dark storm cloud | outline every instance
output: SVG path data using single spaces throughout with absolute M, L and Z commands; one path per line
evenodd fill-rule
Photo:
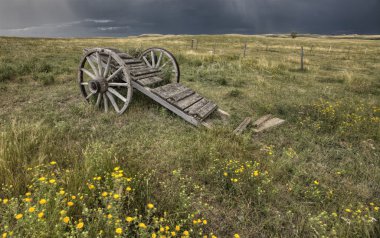
M 292 31 L 308 33 L 330 34 L 349 33 L 380 34 L 380 0 L 222 0 L 83 0 L 0 0 L 0 35 L 37 36 L 122 36 L 149 33 L 174 34 L 206 34 L 229 33 L 257 34 L 266 33 L 286 33 Z

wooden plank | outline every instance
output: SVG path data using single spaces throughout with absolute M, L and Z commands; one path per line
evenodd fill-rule
M 163 81 L 163 79 L 159 77 L 148 77 L 150 78 L 146 78 L 138 80 L 139 83 L 144 86 L 149 86 Z
M 241 124 L 232 132 L 237 135 L 243 134 L 241 133 L 248 127 L 252 120 L 252 118 L 248 117 L 246 118 L 245 118 Z
M 159 72 L 161 71 L 157 69 L 153 69 L 147 68 L 149 69 L 145 69 L 136 71 L 132 71 L 130 72 L 132 76 L 141 76 L 146 74 L 157 73 L 155 72 Z
M 124 61 L 127 65 L 130 64 L 137 64 L 142 63 L 142 61 L 137 59 L 124 59 Z
M 194 92 L 192 89 L 187 88 L 182 91 L 176 94 L 169 98 L 169 101 L 176 102 L 185 98 L 195 93 Z
M 189 107 L 195 103 L 201 100 L 203 97 L 196 93 L 194 93 L 188 97 L 181 100 L 175 103 L 175 105 L 181 109 L 185 109 Z
M 257 132 L 261 132 L 270 128 L 283 124 L 285 121 L 285 120 L 278 118 L 273 118 L 271 119 L 270 119 L 261 124 L 261 126 L 257 129 L 254 130 L 254 132 L 259 133 Z
M 271 114 L 270 114 L 266 114 L 268 115 L 265 115 L 256 120 L 253 124 L 253 126 L 257 127 L 261 125 L 263 123 L 273 117 L 272 116 Z
M 154 90 L 154 92 L 160 96 L 161 97 L 165 99 L 167 99 L 175 95 L 180 92 L 185 91 L 183 90 L 187 89 L 186 87 L 178 83 L 174 83 L 172 84 L 168 84 Z
M 208 102 L 207 100 L 203 98 L 204 99 L 202 99 L 186 109 L 185 108 L 185 112 L 187 112 L 191 115 L 195 115 L 199 109 L 206 105 Z
M 132 81 L 132 87 L 136 89 L 149 97 L 169 110 L 176 114 L 182 118 L 186 121 L 190 123 L 195 126 L 199 126 L 200 125 L 200 121 L 193 117 L 188 115 L 178 108 L 172 105 L 168 102 L 161 98 L 157 95 L 151 92 L 152 90 L 141 85 L 134 81 Z
M 129 55 L 130 54 L 124 53 L 117 53 L 118 56 L 123 59 L 132 59 L 134 58 Z
M 135 77 L 137 76 L 132 76 L 132 79 L 137 81 L 145 78 L 154 77 L 158 76 L 159 78 L 160 74 L 158 73 L 150 73 L 152 74 L 148 74 L 139 76 Z
M 200 108 L 198 112 L 196 112 L 197 116 L 198 117 L 202 120 L 204 119 L 217 109 L 217 105 L 214 103 L 210 101 L 208 103 L 201 108 Z

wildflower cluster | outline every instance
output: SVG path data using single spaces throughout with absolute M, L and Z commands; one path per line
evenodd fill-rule
M 372 202 L 367 205 L 360 203 L 355 206 L 350 205 L 350 206 L 340 208 L 336 211 L 331 212 L 323 211 L 319 214 L 315 216 L 309 215 L 309 223 L 310 227 L 316 235 L 320 236 L 331 237 L 338 237 L 338 233 L 339 235 L 345 234 L 348 236 L 354 234 L 358 236 L 362 235 L 364 230 L 368 234 L 373 233 L 374 225 L 379 220 L 380 216 L 379 207 Z M 350 227 L 349 232 L 347 229 L 347 225 L 351 226 Z
M 65 187 L 70 177 L 70 171 L 61 171 L 54 161 L 48 165 L 44 165 L 29 169 L 33 174 L 34 178 L 26 193 L 18 197 L 3 197 L 0 201 L 0 218 L 0 226 L 3 238 L 11 235 L 22 236 L 39 236 L 46 235 L 50 236 L 73 237 L 81 236 L 88 237 L 109 237 L 113 236 L 136 237 L 217 237 L 211 233 L 206 233 L 208 222 L 206 218 L 197 213 L 189 214 L 187 219 L 178 219 L 166 212 L 161 212 L 153 201 L 148 202 L 142 207 L 138 201 L 137 190 L 140 178 L 127 176 L 120 167 L 115 167 L 112 172 L 96 176 L 85 182 L 80 192 L 70 193 Z M 57 224 L 53 227 L 49 224 Z
M 357 137 L 362 134 L 369 138 L 373 137 L 377 137 L 380 130 L 380 111 L 379 107 L 361 104 L 355 106 L 344 104 L 339 101 L 335 102 L 331 102 L 321 99 L 319 101 L 314 103 L 309 108 L 305 108 L 306 112 L 299 121 L 301 125 L 313 128 L 318 131 L 327 132 L 339 132 L 340 135 L 346 138 L 351 137 Z

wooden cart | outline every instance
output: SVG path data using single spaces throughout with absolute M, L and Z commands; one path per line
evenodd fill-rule
M 206 126 L 211 124 L 206 120 L 212 113 L 216 112 L 223 117 L 228 116 L 227 113 L 217 108 L 216 104 L 202 96 L 180 83 L 180 70 L 177 62 L 174 56 L 167 50 L 160 48 L 149 48 L 142 53 L 139 58 L 134 58 L 127 54 L 116 49 L 106 48 L 84 49 L 84 54 L 79 66 L 78 81 L 81 92 L 84 98 L 89 102 L 106 112 L 114 109 L 118 114 L 122 114 L 127 108 L 131 100 L 134 89 L 144 94 L 193 125 L 197 126 L 202 124 Z

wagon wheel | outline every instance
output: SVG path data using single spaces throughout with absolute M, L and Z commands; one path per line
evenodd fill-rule
M 178 64 L 174 56 L 170 52 L 165 49 L 161 48 L 153 47 L 154 48 L 149 48 L 142 53 L 139 58 L 145 62 L 150 68 L 153 68 L 160 69 L 162 72 L 164 79 L 170 82 L 175 82 L 179 83 L 180 77 L 180 72 Z
M 127 108 L 130 102 L 132 95 L 132 88 L 129 74 L 124 62 L 116 53 L 109 49 L 105 49 L 95 48 L 97 49 L 92 49 L 86 52 L 80 63 L 78 75 L 78 81 L 81 92 L 84 98 L 90 103 L 95 104 L 96 107 L 103 109 L 107 112 L 110 108 L 115 110 L 118 114 L 122 114 Z

